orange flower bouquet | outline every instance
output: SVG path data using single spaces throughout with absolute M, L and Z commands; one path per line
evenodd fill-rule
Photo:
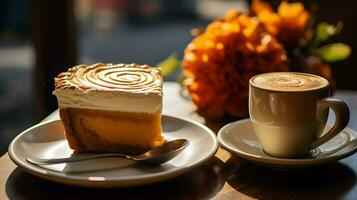
M 234 116 L 245 116 L 248 112 L 247 108 L 248 98 L 248 83 L 250 78 L 256 74 L 260 73 L 276 71 L 288 71 L 287 58 L 283 46 L 269 34 L 265 32 L 261 22 L 255 18 L 235 12 L 229 12 L 224 19 L 217 20 L 210 24 L 204 32 L 198 36 L 186 47 L 183 62 L 185 79 L 184 83 L 191 95 L 193 101 L 199 109 L 204 110 L 208 116 L 215 117 L 222 117 L 226 114 Z
M 227 116 L 244 117 L 248 115 L 248 93 L 249 79 L 256 74 L 277 71 L 302 71 L 323 76 L 333 82 L 330 66 L 322 61 L 336 61 L 348 57 L 350 49 L 347 45 L 341 43 L 320 47 L 320 43 L 325 41 L 334 34 L 338 32 L 338 27 L 324 23 L 318 25 L 314 34 L 310 21 L 310 14 L 301 3 L 289 3 L 283 1 L 275 13 L 270 4 L 257 0 L 253 0 L 250 14 L 243 14 L 236 11 L 229 11 L 224 18 L 213 21 L 187 45 L 182 62 L 184 77 L 182 83 L 187 89 L 198 110 L 206 116 L 216 118 L 222 118 Z M 166 63 L 172 63 L 173 58 L 171 57 L 159 65 L 167 71 Z M 338 48 L 338 52 L 345 51 L 345 54 L 332 53 Z

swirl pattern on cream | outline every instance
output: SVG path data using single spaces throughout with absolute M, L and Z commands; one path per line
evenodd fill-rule
M 162 81 L 160 70 L 154 68 L 147 65 L 127 64 L 106 64 L 98 63 L 91 65 L 79 65 L 71 68 L 66 72 L 60 73 L 56 79 L 55 77 L 55 89 L 58 90 L 69 89 L 92 90 L 98 90 L 121 91 L 137 93 L 161 93 Z

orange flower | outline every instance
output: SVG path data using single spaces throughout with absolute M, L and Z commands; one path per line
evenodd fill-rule
M 208 25 L 205 31 L 199 35 L 186 47 L 183 62 L 185 76 L 187 77 L 184 82 L 191 95 L 193 101 L 199 110 L 204 111 L 209 117 L 224 117 L 226 114 L 237 117 L 242 117 L 248 114 L 247 108 L 249 79 L 256 74 L 261 73 L 275 71 L 287 71 L 287 58 L 283 48 L 274 38 L 264 32 L 262 25 L 256 18 L 247 16 L 234 11 L 228 12 L 225 18 L 217 20 Z
M 278 13 L 282 20 L 282 26 L 286 29 L 290 30 L 291 31 L 300 31 L 304 29 L 306 25 L 309 15 L 309 14 L 304 8 L 304 7 L 302 3 L 293 3 L 289 4 L 288 2 L 284 1 L 280 4 L 280 5 L 278 9 Z
M 280 38 L 279 40 L 288 45 L 295 45 L 301 37 L 305 36 L 304 35 L 303 30 L 304 32 L 309 17 L 309 13 L 305 10 L 303 4 L 301 3 L 292 3 L 290 4 L 285 1 L 283 1 L 280 5 L 278 9 L 278 13 L 281 18 L 280 32 L 278 37 Z
M 270 4 L 263 2 L 259 0 L 253 0 L 251 7 L 253 14 L 257 16 L 259 20 L 263 23 L 265 28 L 267 32 L 271 34 L 277 38 L 279 42 L 283 43 L 285 45 L 290 46 L 298 44 L 300 38 L 304 37 L 304 31 L 308 22 L 309 14 L 305 9 L 302 3 L 288 3 L 287 1 L 283 1 L 279 6 L 277 12 L 274 12 L 270 5 Z
M 251 9 L 254 14 L 257 15 L 261 12 L 267 11 L 268 12 L 273 12 L 273 10 L 270 4 L 259 0 L 253 0 L 252 4 L 251 5 Z

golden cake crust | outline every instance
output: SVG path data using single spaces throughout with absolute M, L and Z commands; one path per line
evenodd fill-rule
M 74 153 L 89 152 L 118 152 L 130 154 L 140 154 L 145 152 L 152 148 L 161 145 L 164 141 L 161 135 L 161 115 L 153 114 L 140 114 L 105 111 L 78 109 L 72 108 L 68 108 L 66 109 L 60 109 L 60 116 L 65 128 L 65 132 L 70 148 L 76 152 Z M 127 126 L 128 122 L 132 126 Z M 101 123 L 97 123 L 99 119 Z M 136 128 L 137 126 L 137 130 L 132 130 Z
M 65 109 L 60 109 L 59 112 L 60 118 L 64 127 L 65 131 L 64 132 L 69 145 L 71 149 L 72 149 L 77 153 L 85 151 L 79 140 L 77 139 L 74 132 L 72 131 L 71 124 L 68 114 L 67 110 Z

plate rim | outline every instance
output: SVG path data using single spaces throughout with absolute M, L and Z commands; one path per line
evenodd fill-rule
M 219 144 L 225 149 L 235 155 L 243 158 L 258 164 L 265 164 L 282 166 L 291 167 L 311 166 L 325 164 L 331 162 L 337 161 L 341 159 L 345 158 L 357 152 L 357 147 L 345 153 L 333 156 L 324 157 L 324 158 L 297 159 L 277 158 L 273 157 L 269 158 L 260 157 L 257 155 L 252 155 L 241 150 L 235 147 L 232 147 L 225 142 L 222 135 L 223 135 L 225 130 L 230 127 L 244 124 L 252 122 L 249 117 L 244 119 L 238 120 L 227 124 L 220 129 L 217 135 L 217 139 Z M 357 132 L 347 127 L 343 131 L 350 135 L 353 134 L 357 139 Z
M 167 180 L 181 175 L 186 173 L 191 170 L 201 165 L 209 159 L 213 157 L 218 150 L 219 146 L 216 135 L 212 130 L 203 124 L 191 119 L 183 117 L 176 116 L 168 114 L 162 114 L 162 118 L 166 117 L 181 120 L 195 125 L 204 130 L 204 131 L 209 137 L 212 141 L 214 145 L 210 148 L 210 152 L 205 156 L 199 160 L 195 160 L 195 162 L 191 165 L 178 168 L 178 169 L 168 173 L 162 172 L 151 174 L 145 175 L 138 178 L 130 179 L 111 179 L 100 181 L 85 180 L 81 178 L 68 176 L 67 177 L 65 173 L 53 171 L 49 169 L 45 169 L 41 167 L 31 164 L 21 160 L 15 153 L 14 146 L 18 141 L 22 137 L 27 134 L 34 129 L 48 124 L 55 123 L 61 123 L 61 119 L 55 119 L 39 123 L 32 126 L 26 129 L 19 134 L 13 139 L 9 145 L 8 149 L 8 153 L 11 160 L 19 167 L 29 173 L 47 180 L 72 185 L 88 187 L 104 187 L 109 188 L 118 187 L 127 187 L 151 184 Z M 140 183 L 133 183 L 138 181 Z

